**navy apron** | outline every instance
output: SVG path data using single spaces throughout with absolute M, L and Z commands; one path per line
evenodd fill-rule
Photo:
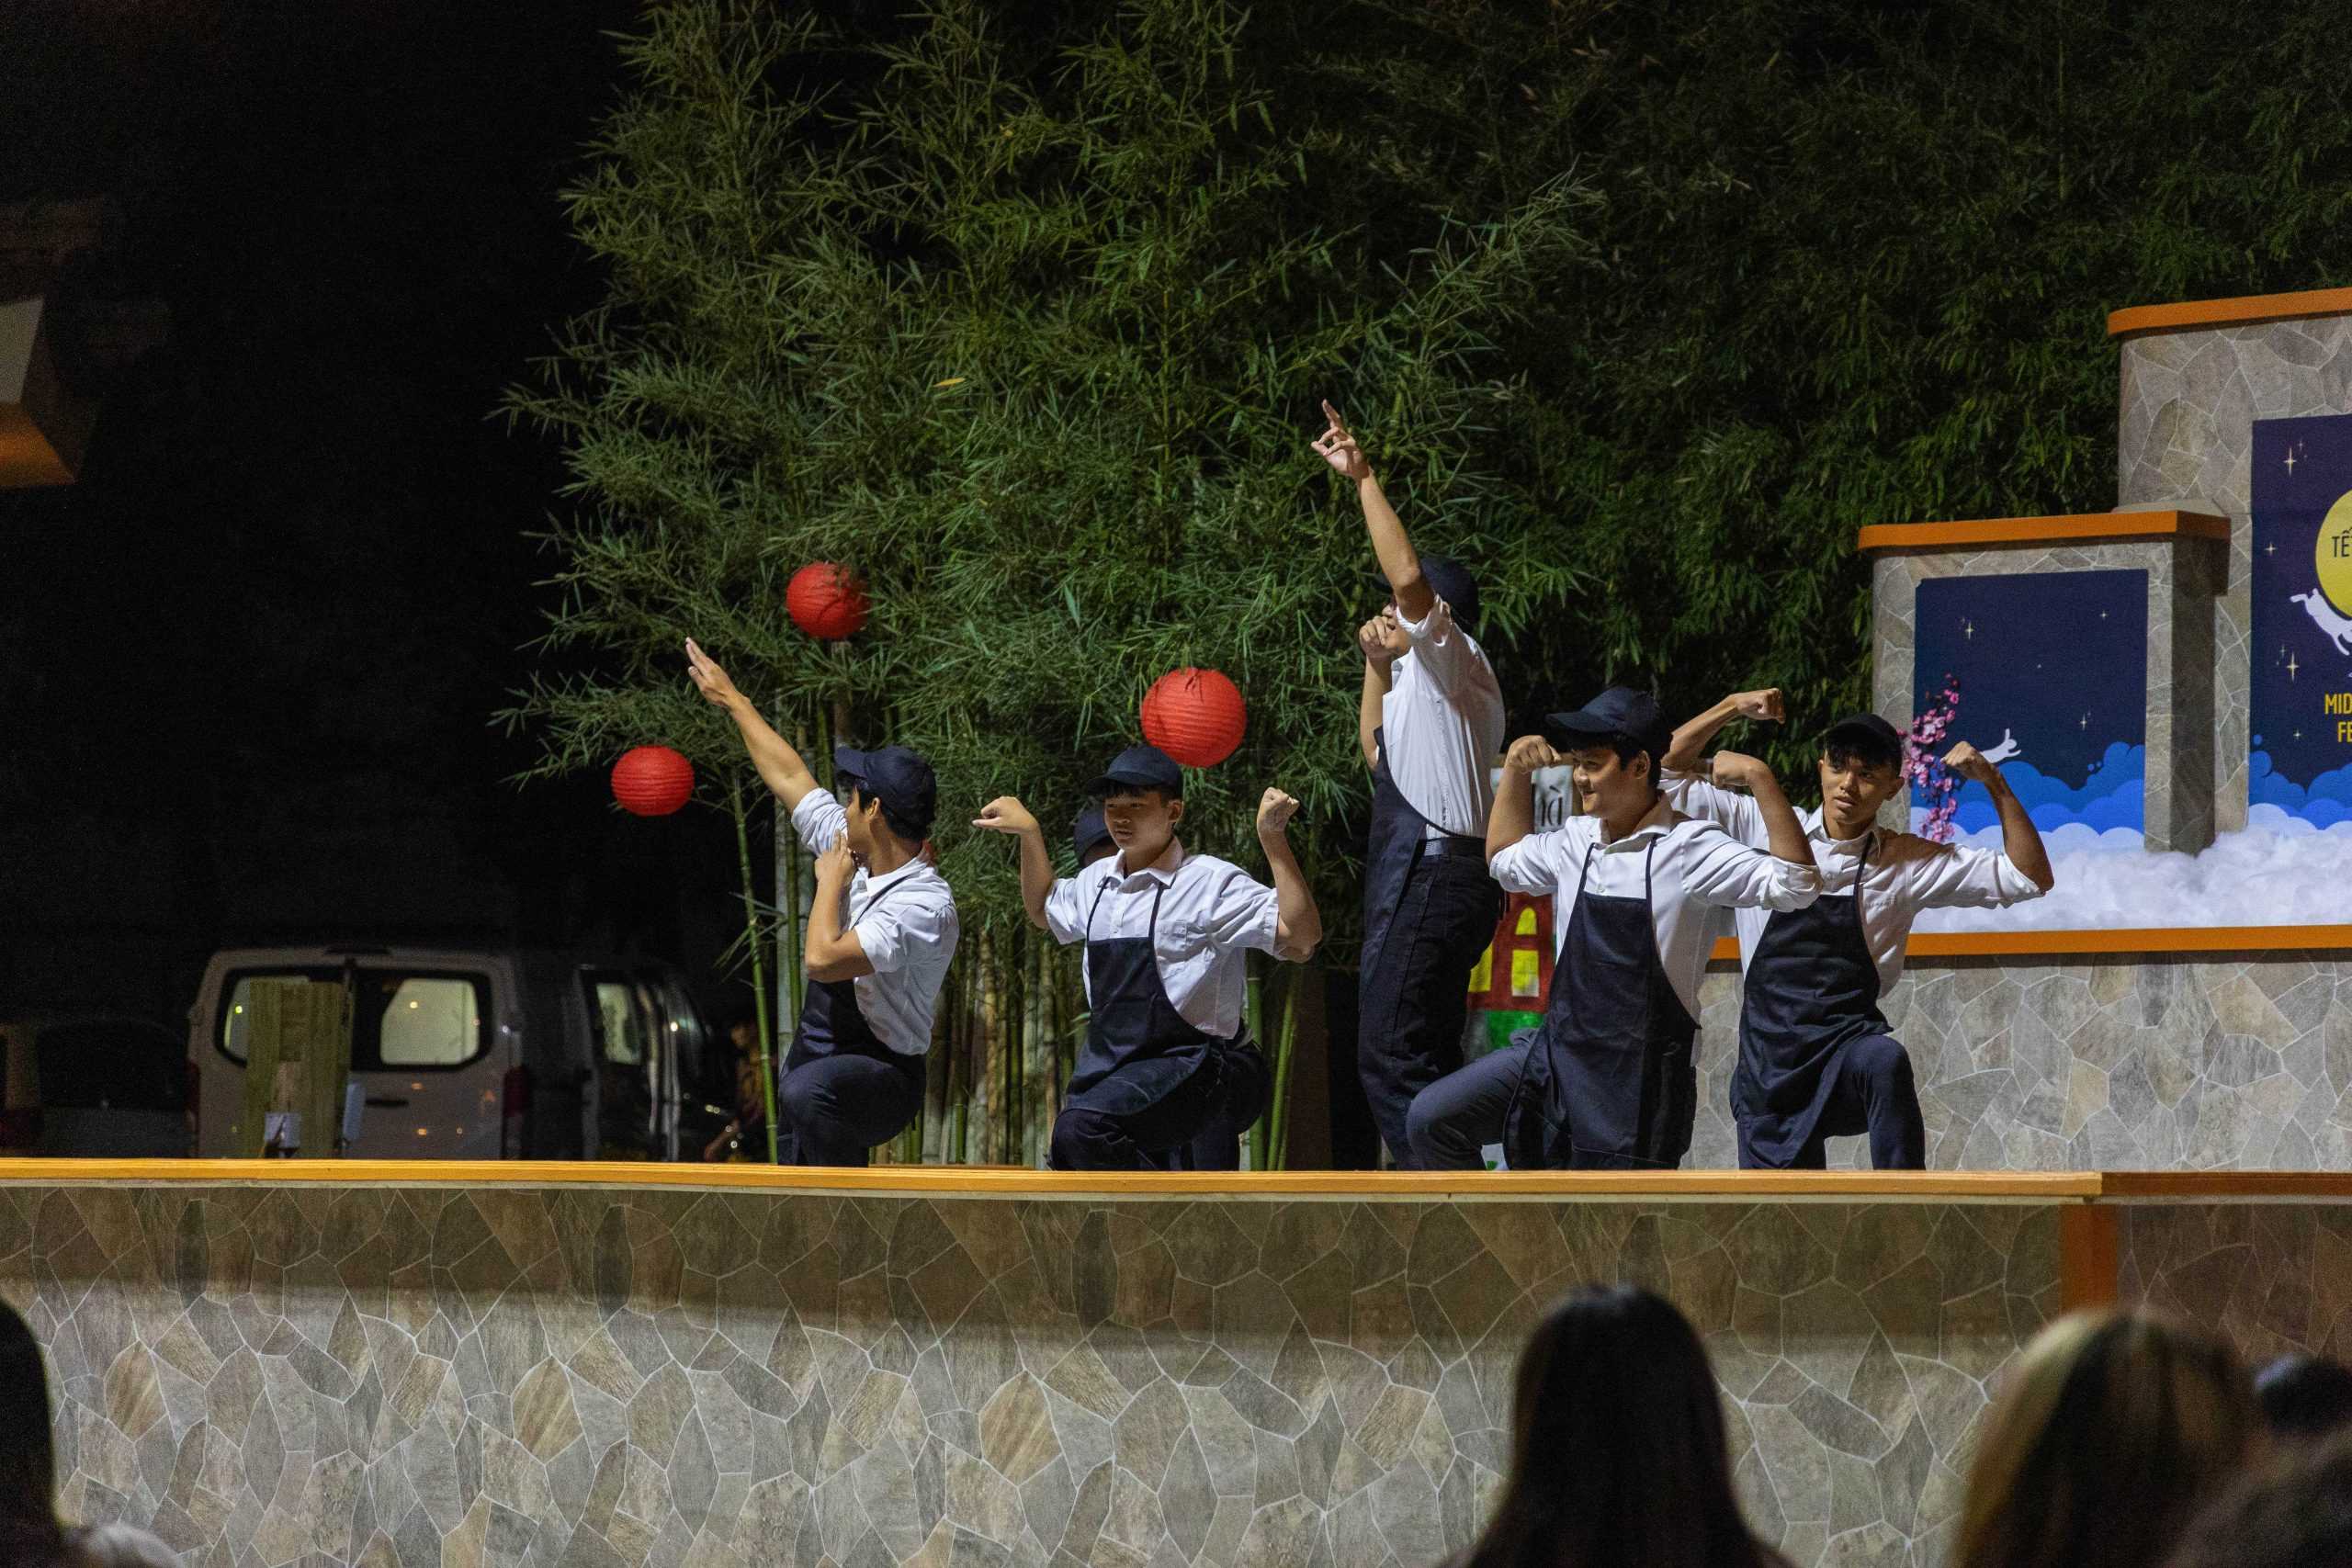
M 1365 855 L 1363 945 L 1359 955 L 1359 1070 L 1382 1139 L 1400 1167 L 1413 1165 L 1406 1124 L 1412 1098 L 1423 1088 L 1462 1065 L 1460 1034 L 1467 1012 L 1467 984 L 1478 954 L 1490 944 L 1502 905 L 1500 888 L 1487 874 L 1484 840 L 1439 830 L 1400 793 L 1385 756 L 1385 729 L 1374 730 L 1374 800 Z M 1407 938 L 1404 965 L 1384 952 L 1417 872 L 1443 877 L 1424 899 L 1418 918 L 1452 928 Z M 1442 857 L 1476 861 L 1476 879 L 1487 896 L 1477 899 L 1464 888 L 1473 878 L 1419 870 L 1422 861 Z M 1410 938 L 1424 934 L 1453 951 L 1451 960 L 1417 946 Z M 1442 993 L 1408 1000 L 1397 989 L 1417 985 Z M 1377 1021 L 1401 1015 L 1407 1030 L 1401 1036 L 1384 1028 Z
M 1691 1049 L 1698 1027 L 1663 969 L 1652 914 L 1652 873 L 1657 840 L 1645 851 L 1643 897 L 1600 896 L 1585 892 L 1597 844 L 1589 849 L 1555 970 L 1549 1003 L 1505 1119 L 1503 1147 L 1510 1168 L 1675 1168 L 1690 1146 L 1697 1089 Z
M 1185 1021 L 1170 999 L 1159 974 L 1155 949 L 1158 915 L 1167 885 L 1157 880 L 1147 934 L 1142 937 L 1095 939 L 1092 923 L 1115 873 L 1105 877 L 1087 918 L 1085 953 L 1090 1010 L 1087 1035 L 1080 1052 L 1065 1103 L 1113 1116 L 1129 1116 L 1149 1109 L 1202 1073 L 1216 1074 L 1219 1064 L 1216 1037 Z
M 1729 1091 L 1743 1145 L 1774 1167 L 1787 1165 L 1810 1143 L 1838 1079 L 1834 1069 L 1840 1053 L 1854 1040 L 1888 1032 L 1879 1006 L 1881 976 L 1864 935 L 1860 897 L 1870 854 L 1877 842 L 1874 831 L 1865 842 L 1849 893 L 1822 896 L 1804 909 L 1772 913 L 1747 968 L 1737 1058 Z
M 786 1074 L 808 1062 L 838 1054 L 865 1055 L 894 1067 L 910 1081 L 920 1107 L 927 1084 L 927 1061 L 922 1055 L 894 1051 L 878 1038 L 858 1005 L 854 979 L 831 982 L 812 982 L 808 986 L 793 1041 L 782 1068 Z M 904 884 L 895 883 L 872 897 L 858 914 L 844 922 L 847 930 Z

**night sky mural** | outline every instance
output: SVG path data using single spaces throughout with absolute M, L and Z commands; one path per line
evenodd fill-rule
M 2004 775 L 2043 831 L 2070 824 L 2142 833 L 2146 710 L 2147 573 L 2137 570 L 1939 578 L 1921 581 L 1916 597 L 1915 715 L 1951 707 L 1951 722 L 1939 753 L 1959 739 L 1970 740 L 2000 762 Z M 1998 818 L 1983 786 L 1964 784 L 1952 824 L 1962 835 L 1996 826 Z M 1915 788 L 1915 817 L 1929 804 L 1925 791 Z
M 2352 821 L 2352 414 L 2255 422 L 2251 458 L 2254 520 L 2249 713 L 2249 795 L 2254 826 L 2261 826 L 2265 806 L 2320 829 Z

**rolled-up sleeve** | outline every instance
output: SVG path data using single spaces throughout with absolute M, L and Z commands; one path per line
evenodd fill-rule
M 1751 796 L 1718 787 L 1703 775 L 1671 772 L 1663 775 L 1662 789 L 1671 805 L 1681 814 L 1713 823 L 1724 829 L 1738 842 L 1760 849 L 1769 843 L 1769 830 L 1763 821 L 1761 809 Z
M 1489 859 L 1489 873 L 1500 887 L 1508 892 L 1533 895 L 1555 894 L 1559 886 L 1560 847 L 1556 841 L 1564 835 L 1558 830 L 1530 834 Z
M 1272 952 L 1277 944 L 1279 900 L 1275 890 L 1235 868 L 1216 886 L 1204 923 L 1211 944 L 1218 948 L 1243 948 Z
M 822 854 L 845 832 L 846 812 L 837 798 L 821 788 L 808 790 L 791 814 L 792 824 L 802 843 L 812 853 Z
M 1737 841 L 1717 823 L 1701 821 L 1691 836 L 1682 882 L 1686 896 L 1698 902 L 1721 908 L 1792 910 L 1806 908 L 1820 896 L 1820 876 L 1816 868 L 1790 862 Z
M 1469 637 L 1454 626 L 1452 610 L 1441 599 L 1420 621 L 1408 621 L 1399 615 L 1398 625 L 1410 637 L 1415 659 L 1438 690 L 1451 694 L 1469 678 L 1472 665 L 1478 656 Z
M 2044 891 L 2012 863 L 2003 851 L 1939 845 L 1911 866 L 1909 880 L 1912 900 L 1917 908 L 2003 908 L 2041 897 Z
M 1048 931 L 1057 942 L 1067 945 L 1085 939 L 1086 905 L 1091 901 L 1091 893 L 1085 890 L 1100 881 L 1100 872 L 1089 867 L 1077 877 L 1057 879 L 1049 891 L 1045 906 Z M 1102 867 L 1115 863 L 1115 856 L 1097 863 Z

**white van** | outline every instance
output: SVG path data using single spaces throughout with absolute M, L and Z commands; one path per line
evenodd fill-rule
M 707 1032 L 685 988 L 669 965 L 525 949 L 456 951 L 366 945 L 225 950 L 210 958 L 190 1015 L 188 1055 L 197 1083 L 196 1150 L 199 1156 L 227 1156 L 243 1107 L 246 1006 L 254 981 L 292 979 L 350 993 L 353 1081 L 363 1089 L 364 1110 L 348 1157 L 673 1159 L 699 1151 L 701 1097 L 687 1093 L 706 1074 Z M 334 1152 L 306 1145 L 305 1156 Z

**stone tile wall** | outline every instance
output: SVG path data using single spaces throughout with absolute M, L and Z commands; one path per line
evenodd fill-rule
M 2125 1303 L 2143 1303 L 2220 1332 L 2256 1367 L 2274 1357 L 2300 1350 L 2352 1361 L 2352 1206 L 2342 1204 L 2165 1204 L 2126 1205 L 2119 1215 L 2119 1294 Z
M 1873 559 L 1874 705 L 1899 729 L 1907 729 L 1913 716 L 1917 587 L 1928 578 L 2116 570 L 2144 570 L 2149 584 L 2144 823 L 2148 849 L 2197 851 L 2213 838 L 2214 597 L 2221 590 L 2225 551 L 2217 541 L 2182 536 L 2163 539 L 2086 543 L 2060 547 L 2032 545 L 1956 551 L 1882 551 Z M 1908 828 L 1907 801 L 1889 807 L 1889 827 Z M 1967 736 L 1989 747 L 2000 738 Z
M 53 1363 L 63 1509 L 149 1526 L 201 1568 L 360 1563 L 375 1568 L 969 1564 L 1422 1566 L 1470 1540 L 1507 1464 L 1510 1376 L 1521 1337 L 1544 1303 L 1583 1280 L 1632 1279 L 1668 1292 L 1708 1337 L 1726 1397 L 1739 1482 L 1756 1527 L 1799 1563 L 1939 1564 L 1973 1427 L 2004 1366 L 2056 1306 L 2057 1211 L 2044 1206 L 1280 1201 L 1120 1203 L 508 1190 L 14 1189 L 0 1191 L 0 1291 L 29 1316 Z
M 2249 447 L 2254 420 L 2343 412 L 2352 409 L 2352 317 L 2335 317 L 2140 335 L 2121 344 L 2119 432 L 2119 499 L 2123 507 L 2194 510 L 2230 516 L 2233 535 L 2218 597 L 2214 638 L 2216 826 L 2222 832 L 2244 827 L 2246 816 L 2248 637 L 2250 632 L 2251 483 Z
M 1926 1115 L 1930 1168 L 2041 1170 L 2183 1168 L 2352 1169 L 2352 953 L 2100 957 L 2036 964 L 1989 959 L 1914 961 L 1883 1006 L 1888 1019 L 1909 1050 Z M 1700 1111 L 1689 1168 L 1736 1165 L 1727 1089 L 1737 1040 L 1738 973 L 1725 965 L 1702 988 Z M 1861 1139 L 1833 1141 L 1831 1165 L 1869 1164 Z

